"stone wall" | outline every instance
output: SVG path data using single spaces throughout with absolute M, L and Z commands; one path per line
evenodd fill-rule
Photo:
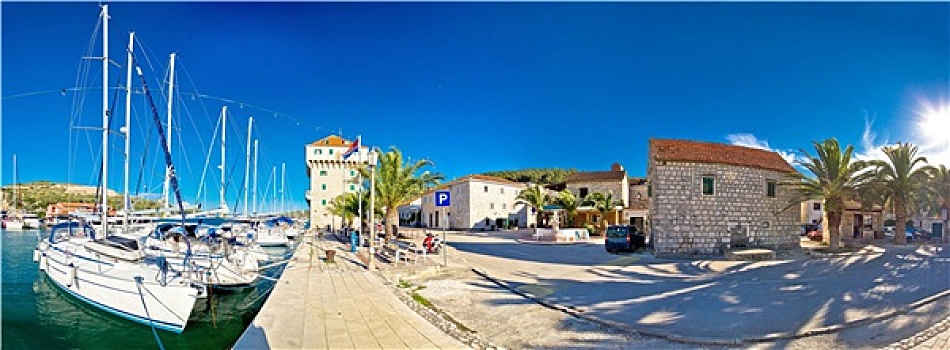
M 649 215 L 654 241 L 656 255 L 720 255 L 725 250 L 743 246 L 785 249 L 798 247 L 800 238 L 799 232 L 800 206 L 796 205 L 786 208 L 793 194 L 792 189 L 777 185 L 775 198 L 766 196 L 767 181 L 772 180 L 779 182 L 786 180 L 786 174 L 779 171 L 720 164 L 678 162 L 655 162 L 651 160 L 648 172 L 648 180 L 652 187 L 653 195 Z M 702 177 L 711 175 L 715 180 L 715 190 L 713 195 L 704 195 L 702 191 Z
M 580 182 L 572 182 L 566 184 L 566 188 L 576 196 L 580 200 L 584 200 L 580 195 L 580 188 L 588 188 L 588 195 L 597 192 L 601 193 L 605 195 L 612 194 L 614 200 L 620 202 L 622 201 L 625 207 L 630 205 L 629 198 L 629 187 L 625 178 L 624 180 L 604 180 Z

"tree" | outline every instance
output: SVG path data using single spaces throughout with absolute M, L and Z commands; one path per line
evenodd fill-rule
M 526 205 L 532 208 L 537 215 L 538 219 L 535 227 L 540 227 L 540 222 L 541 212 L 544 206 L 551 203 L 551 198 L 541 186 L 536 184 L 528 187 L 517 195 L 515 199 L 515 205 Z
M 853 146 L 849 145 L 843 152 L 839 143 L 834 137 L 820 142 L 812 142 L 817 156 L 813 156 L 806 151 L 801 150 L 806 158 L 802 165 L 813 175 L 809 177 L 797 172 L 792 174 L 793 180 L 784 184 L 791 186 L 797 194 L 788 205 L 799 205 L 803 200 L 814 199 L 824 199 L 824 209 L 828 219 L 825 227 L 829 237 L 829 247 L 833 252 L 840 247 L 840 225 L 842 216 L 845 209 L 845 201 L 856 199 L 858 187 L 869 181 L 874 174 L 865 170 L 868 166 L 867 162 L 852 159 Z
M 591 205 L 601 216 L 600 230 L 605 233 L 608 225 L 607 218 L 608 215 L 615 211 L 616 206 L 623 206 L 622 202 L 613 200 L 613 193 L 609 193 L 605 195 L 599 192 L 595 192 L 588 195 L 583 201 L 584 205 Z
M 945 165 L 941 165 L 938 167 L 934 167 L 930 169 L 930 182 L 927 187 L 930 189 L 940 208 L 946 211 L 950 211 L 950 172 Z M 950 225 L 948 225 L 948 217 L 942 217 L 943 221 L 943 229 L 942 236 L 945 242 L 949 236 L 950 238 Z
M 856 199 L 860 204 L 862 217 L 866 217 L 866 212 L 873 210 L 874 206 L 879 206 L 883 209 L 888 198 L 882 182 L 879 176 L 869 179 L 857 187 L 856 195 Z
M 327 205 L 328 212 L 335 216 L 341 217 L 343 221 L 343 226 L 350 227 L 354 217 L 356 216 L 356 211 L 350 209 L 353 207 L 352 203 L 356 202 L 356 195 L 353 193 L 344 193 L 332 199 Z
M 437 185 L 444 179 L 443 175 L 426 171 L 420 172 L 424 167 L 434 165 L 431 160 L 419 160 L 414 162 L 409 159 L 404 160 L 401 151 L 395 147 L 391 147 L 390 151 L 380 154 L 378 164 L 373 170 L 375 174 L 375 205 L 380 208 L 385 208 L 385 232 L 387 242 L 394 235 L 393 226 L 398 225 L 398 207 L 405 205 L 424 194 L 431 188 Z M 366 166 L 359 169 L 365 181 L 370 181 L 370 171 Z
M 876 167 L 882 182 L 885 193 L 893 203 L 896 219 L 896 225 L 895 244 L 906 244 L 906 221 L 909 213 L 908 204 L 927 182 L 929 178 L 930 167 L 926 166 L 927 161 L 925 157 L 917 156 L 918 147 L 911 144 L 899 142 L 895 145 L 882 147 L 883 151 L 887 157 L 887 161 L 874 160 L 870 163 Z
M 564 189 L 557 194 L 556 203 L 558 205 L 564 209 L 566 214 L 566 223 L 567 227 L 574 227 L 574 221 L 576 213 L 580 203 L 574 194 L 568 190 Z

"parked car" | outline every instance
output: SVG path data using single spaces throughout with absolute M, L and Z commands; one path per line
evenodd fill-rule
M 628 225 L 612 225 L 607 228 L 605 243 L 605 248 L 607 252 L 627 251 L 633 252 L 646 246 L 646 236 L 634 226 Z

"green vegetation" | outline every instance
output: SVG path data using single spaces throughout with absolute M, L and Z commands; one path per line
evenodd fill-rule
M 555 200 L 556 204 L 565 210 L 566 216 L 565 221 L 566 227 L 575 227 L 574 224 L 575 218 L 580 202 L 573 193 L 566 189 L 564 189 L 558 193 Z
M 530 168 L 528 169 L 514 170 L 487 172 L 482 175 L 498 177 L 517 182 L 539 184 L 548 184 L 564 182 L 569 174 L 579 172 L 575 169 L 545 168 Z
M 398 207 L 418 198 L 431 188 L 435 186 L 444 179 L 443 175 L 426 171 L 419 172 L 425 167 L 434 164 L 430 160 L 411 161 L 409 158 L 404 160 L 401 151 L 395 147 L 391 147 L 390 151 L 379 154 L 379 165 L 375 169 L 375 205 L 380 208 L 385 208 L 385 228 L 386 242 L 394 236 L 393 227 L 399 223 L 398 212 Z M 359 170 L 366 180 L 370 179 L 370 171 L 366 166 Z
M 843 152 L 837 139 L 832 138 L 821 142 L 813 142 L 817 155 L 813 156 L 806 151 L 802 150 L 806 158 L 802 165 L 813 174 L 812 178 L 796 172 L 793 176 L 795 180 L 789 183 L 797 194 L 788 205 L 797 205 L 804 200 L 818 198 L 824 198 L 824 209 L 827 213 L 830 244 L 830 250 L 835 251 L 840 247 L 840 225 L 846 201 L 856 200 L 858 188 L 875 176 L 872 172 L 863 171 L 870 165 L 866 162 L 852 159 L 853 147 L 849 144 Z
M 369 193 L 363 193 L 361 199 L 358 193 L 347 192 L 340 195 L 332 199 L 327 205 L 328 211 L 332 214 L 343 218 L 345 226 L 350 227 L 354 219 L 359 217 L 360 208 L 362 208 L 364 224 L 369 222 Z M 374 217 L 378 217 L 382 216 L 383 212 L 381 207 L 378 206 L 373 209 L 375 213 Z M 362 201 L 362 207 L 359 206 Z
M 532 208 L 537 215 L 538 218 L 536 227 L 540 226 L 543 206 L 552 202 L 551 197 L 549 196 L 544 188 L 537 184 L 527 188 L 519 193 L 516 198 L 515 205 L 526 205 Z
M 58 184 L 48 181 L 38 181 L 18 185 L 16 203 L 15 207 L 37 215 L 44 218 L 48 205 L 62 202 L 83 203 L 97 203 L 96 195 L 92 194 L 68 193 L 63 184 Z M 161 205 L 159 201 L 150 200 L 142 198 L 132 197 L 132 205 L 137 210 L 160 208 Z M 108 206 L 119 210 L 122 206 L 122 195 L 108 197 Z M 5 204 L 9 206 L 13 206 L 12 186 L 3 188 Z
M 891 200 L 896 218 L 896 232 L 905 233 L 905 223 L 909 214 L 908 206 L 915 196 L 924 194 L 923 186 L 929 182 L 931 167 L 919 166 L 927 163 L 926 158 L 917 156 L 918 148 L 914 145 L 898 142 L 896 145 L 882 148 L 888 159 L 888 161 L 875 161 L 869 162 L 876 167 L 877 180 L 881 185 L 886 197 Z M 906 236 L 902 234 L 895 234 L 895 244 L 906 244 Z
M 605 235 L 608 225 L 607 216 L 614 212 L 616 206 L 623 206 L 622 201 L 614 201 L 612 192 L 605 195 L 598 192 L 594 192 L 585 197 L 582 204 L 591 206 L 600 214 L 601 220 L 599 229 L 601 234 Z

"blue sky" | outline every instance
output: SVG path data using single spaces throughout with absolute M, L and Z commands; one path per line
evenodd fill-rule
M 429 158 L 449 179 L 473 173 L 533 167 L 558 167 L 600 171 L 619 161 L 635 176 L 645 175 L 648 138 L 676 138 L 738 144 L 778 150 L 792 158 L 798 149 L 810 149 L 812 141 L 833 137 L 855 146 L 864 157 L 874 157 L 879 146 L 899 141 L 916 142 L 936 162 L 950 164 L 950 97 L 950 3 L 392 3 L 119 3 L 111 4 L 110 55 L 123 67 L 128 32 L 133 29 L 148 54 L 141 56 L 151 90 L 160 88 L 170 51 L 179 55 L 180 105 L 174 110 L 182 132 L 174 152 L 186 200 L 216 202 L 219 150 L 213 146 L 204 198 L 195 198 L 221 105 L 229 105 L 229 203 L 233 206 L 242 183 L 247 117 L 255 116 L 254 137 L 260 139 L 259 190 L 263 198 L 273 168 L 286 161 L 288 200 L 302 204 L 307 184 L 303 146 L 334 132 L 350 139 L 362 134 L 365 144 L 385 148 L 396 146 L 412 159 Z M 94 184 L 99 134 L 69 129 L 72 107 L 80 91 L 59 91 L 75 87 L 81 59 L 90 43 L 99 10 L 95 3 L 2 3 L 2 182 L 12 182 L 11 157 L 17 153 L 19 181 L 44 179 Z M 155 133 L 141 95 L 133 99 L 133 179 L 142 173 L 142 192 L 161 192 L 161 170 L 155 166 Z M 89 96 L 73 125 L 100 126 L 101 90 L 84 90 Z M 121 190 L 121 158 L 113 158 L 109 186 Z M 99 64 L 92 65 L 90 86 L 100 87 Z M 113 66 L 109 80 L 124 79 L 125 69 Z M 166 105 L 159 91 L 153 91 L 163 120 Z M 139 165 L 147 141 L 152 143 L 145 167 Z M 118 141 L 110 149 L 117 155 L 122 147 Z M 120 99 L 116 113 L 125 113 Z M 94 56 L 102 51 L 95 42 Z

